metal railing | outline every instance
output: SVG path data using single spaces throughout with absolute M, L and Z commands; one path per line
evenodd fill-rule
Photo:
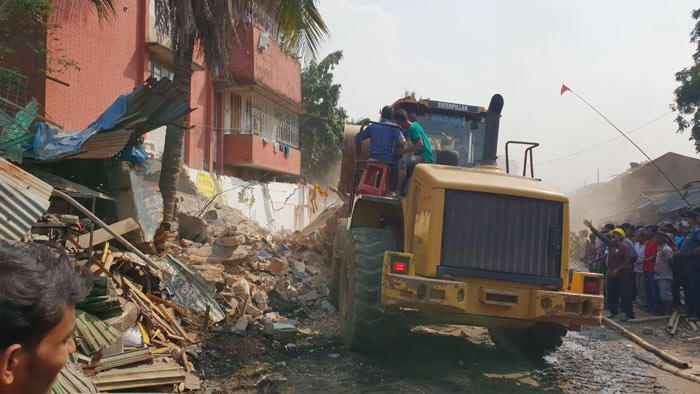
M 271 115 L 260 110 L 253 108 L 247 114 L 242 111 L 236 114 L 241 120 L 241 127 L 226 128 L 222 128 L 224 134 L 256 135 L 281 143 L 289 145 L 295 148 L 299 148 L 299 136 L 298 117 L 295 115 L 285 115 L 278 118 Z

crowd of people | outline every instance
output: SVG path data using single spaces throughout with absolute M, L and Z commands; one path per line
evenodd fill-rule
M 584 220 L 584 225 L 589 228 L 590 234 L 585 230 L 575 238 L 576 249 L 582 261 L 588 264 L 590 271 L 605 274 L 605 287 L 606 307 L 610 312 L 609 317 L 614 318 L 622 311 L 624 321 L 635 317 L 634 308 L 635 298 L 639 307 L 656 314 L 667 315 L 675 308 L 687 309 L 690 321 L 700 321 L 700 228 L 698 224 L 699 211 L 689 210 L 682 213 L 677 220 L 656 225 L 635 225 L 624 223 L 620 225 L 606 224 L 599 229 L 595 228 L 590 220 Z

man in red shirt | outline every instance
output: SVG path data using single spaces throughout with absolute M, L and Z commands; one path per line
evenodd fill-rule
M 646 227 L 650 238 L 645 245 L 645 251 L 644 260 L 642 261 L 643 273 L 643 285 L 645 286 L 645 290 L 649 296 L 648 302 L 645 307 L 652 309 L 661 302 L 654 296 L 654 270 L 656 256 L 659 246 L 655 239 L 655 235 L 658 230 L 658 226 L 651 225 Z

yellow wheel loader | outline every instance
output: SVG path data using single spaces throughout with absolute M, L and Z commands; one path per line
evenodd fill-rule
M 347 195 L 350 206 L 348 218 L 339 219 L 334 248 L 331 296 L 339 307 L 345 346 L 356 349 L 371 349 L 388 344 L 398 338 L 406 322 L 460 324 L 487 327 L 496 346 L 540 356 L 556 348 L 568 330 L 579 330 L 583 325 L 600 326 L 603 307 L 603 276 L 598 274 L 577 272 L 569 277 L 569 200 L 565 195 L 535 178 L 532 160 L 536 143 L 511 141 L 506 144 L 505 170 L 497 166 L 498 133 L 503 100 L 500 95 L 494 95 L 488 108 L 430 100 L 400 99 L 392 106 L 407 110 L 410 119 L 422 125 L 434 148 L 435 164 L 418 164 L 410 175 L 405 198 L 356 193 L 367 158 L 368 144 L 356 145 L 354 137 L 362 126 L 346 126 L 339 190 Z M 509 155 L 511 145 L 526 145 L 522 174 L 511 174 L 515 165 Z

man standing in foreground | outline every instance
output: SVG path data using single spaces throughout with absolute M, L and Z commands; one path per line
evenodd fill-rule
M 76 345 L 73 337 L 75 328 L 75 303 L 84 300 L 92 288 L 92 275 L 80 274 L 71 266 L 64 253 L 36 244 L 20 244 L 14 247 L 0 240 L 0 394 L 44 394 L 50 392 L 58 374 L 68 361 L 70 355 L 75 351 Z
M 631 272 L 632 264 L 630 258 L 630 251 L 623 241 L 625 234 L 623 230 L 619 228 L 615 228 L 612 232 L 612 239 L 608 239 L 605 235 L 593 227 L 590 220 L 584 220 L 584 224 L 608 247 L 608 257 L 607 261 L 608 269 L 606 284 L 607 294 L 607 302 L 610 312 L 609 318 L 614 318 L 618 312 L 618 304 L 621 298 L 621 307 L 627 316 L 621 320 L 625 321 L 635 317 L 633 310 L 632 299 L 632 277 Z
M 407 136 L 413 145 L 404 151 L 405 156 L 400 160 L 398 165 L 399 171 L 397 186 L 394 193 L 396 195 L 401 195 L 403 191 L 405 181 L 408 168 L 410 168 L 420 163 L 433 163 L 433 154 L 431 145 L 428 137 L 419 123 L 410 121 L 405 110 L 399 108 L 394 115 L 394 120 L 402 129 L 406 130 Z

